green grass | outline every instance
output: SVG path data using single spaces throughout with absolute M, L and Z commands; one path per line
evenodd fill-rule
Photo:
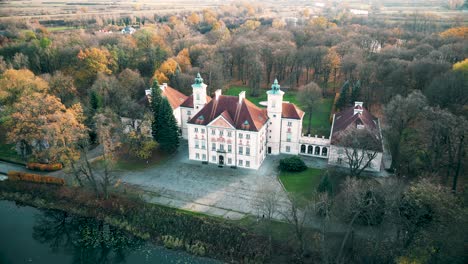
M 76 30 L 78 28 L 67 26 L 58 26 L 56 27 L 47 27 L 47 29 L 49 32 L 64 31 L 72 30 Z
M 311 127 L 311 135 L 325 136 L 328 137 L 330 132 L 331 125 L 330 120 L 330 115 L 332 108 L 333 98 L 324 98 L 318 103 L 316 111 L 312 114 Z M 254 97 L 250 96 L 251 92 L 251 88 L 243 86 L 231 86 L 228 90 L 224 91 L 223 90 L 223 94 L 237 96 L 241 91 L 246 91 L 246 96 L 250 101 L 258 106 L 265 107 L 258 104 L 261 102 L 267 100 L 266 90 L 262 89 L 259 92 L 259 97 Z M 295 104 L 301 108 L 301 104 L 297 100 L 297 91 L 286 91 L 283 98 L 283 101 L 287 101 Z M 306 113 L 303 119 L 303 133 L 306 134 L 309 122 L 308 118 L 308 114 Z
M 288 192 L 294 194 L 299 195 L 307 199 L 311 199 L 317 188 L 320 182 L 322 171 L 321 169 L 309 168 L 302 172 L 281 172 L 279 177 L 285 188 Z

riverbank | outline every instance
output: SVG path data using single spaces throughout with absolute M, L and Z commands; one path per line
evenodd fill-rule
M 184 250 L 195 255 L 204 256 L 234 263 L 261 263 L 268 262 L 272 256 L 271 252 L 275 252 L 274 246 L 267 237 L 254 233 L 247 229 L 220 219 L 186 212 L 153 204 L 146 203 L 137 197 L 130 194 L 112 195 L 110 199 L 105 200 L 96 198 L 93 193 L 81 189 L 64 186 L 54 186 L 22 182 L 15 182 L 5 181 L 0 183 L 0 199 L 19 202 L 38 208 L 61 210 L 81 216 L 92 217 L 106 222 L 111 225 L 127 231 L 136 236 L 168 248 Z

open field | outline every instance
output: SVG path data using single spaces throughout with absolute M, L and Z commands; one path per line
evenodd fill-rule
M 331 124 L 329 119 L 332 108 L 333 98 L 324 98 L 318 105 L 316 111 L 312 114 L 311 127 L 311 135 L 315 135 L 324 136 L 328 137 L 330 132 Z M 259 103 L 267 100 L 266 90 L 261 90 L 258 97 L 254 97 L 250 96 L 250 92 L 251 88 L 247 87 L 239 86 L 231 86 L 228 90 L 224 91 L 223 90 L 223 94 L 236 96 L 242 91 L 246 91 L 246 97 L 252 102 L 259 106 L 263 107 Z M 285 101 L 293 103 L 301 107 L 301 105 L 297 99 L 297 91 L 292 91 L 284 90 L 285 92 L 283 99 Z M 307 112 L 303 120 L 303 133 L 306 133 L 309 122 Z
M 320 182 L 323 170 L 319 169 L 312 168 L 308 168 L 307 170 L 300 172 L 280 172 L 279 178 L 286 190 L 290 193 L 302 196 L 306 199 L 311 199 L 317 188 Z

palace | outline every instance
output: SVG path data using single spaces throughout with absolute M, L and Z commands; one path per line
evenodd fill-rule
M 289 154 L 310 156 L 327 159 L 329 164 L 340 166 L 347 166 L 347 147 L 340 142 L 340 135 L 354 127 L 367 130 L 378 143 L 376 148 L 377 154 L 366 170 L 371 171 L 380 171 L 383 151 L 379 120 L 372 116 L 367 110 L 362 107 L 362 102 L 356 102 L 355 106 L 334 115 L 331 132 L 328 138 L 306 135 L 302 135 L 302 128 L 304 112 L 294 104 L 283 100 L 284 93 L 276 79 L 267 93 L 267 101 L 260 103 L 267 108 L 262 108 L 254 104 L 247 99 L 244 91 L 237 96 L 222 95 L 221 89 L 216 90 L 213 98 L 207 95 L 207 87 L 199 73 L 192 86 L 193 95 L 187 96 L 172 88 L 165 83 L 159 86 L 163 94 L 168 100 L 181 130 L 182 137 L 188 141 L 189 159 L 192 160 L 224 166 L 258 169 L 267 155 Z M 146 96 L 150 95 L 152 91 L 146 90 Z

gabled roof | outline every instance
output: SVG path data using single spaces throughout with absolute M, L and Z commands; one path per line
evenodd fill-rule
M 282 103 L 282 118 L 295 119 L 300 119 L 304 116 L 304 112 L 295 105 L 296 104 L 290 103 Z
M 173 110 L 174 109 L 175 109 L 181 105 L 188 97 L 177 90 L 169 86 L 165 86 L 162 90 L 161 95 L 167 98 Z
M 180 105 L 181 107 L 194 108 L 193 101 L 193 94 L 189 96 L 188 96 L 184 102 Z M 207 103 L 211 101 L 212 99 L 211 97 L 207 95 L 206 97 L 206 101 Z
M 268 121 L 267 111 L 258 107 L 245 98 L 239 104 L 239 97 L 233 96 L 220 95 L 217 99 L 212 100 L 191 119 L 187 123 L 194 124 L 206 125 L 220 116 L 229 122 L 237 129 L 252 131 L 259 131 L 264 125 Z
M 375 142 L 378 142 L 378 146 L 375 146 L 375 148 L 381 151 L 382 150 L 381 141 L 380 130 L 377 118 L 372 115 L 368 110 L 360 106 L 350 107 L 336 114 L 335 115 L 331 140 L 332 145 L 339 145 L 341 138 L 349 131 L 357 128 L 364 129 L 368 132 L 369 136 L 372 136 Z M 356 109 L 361 110 L 355 112 L 355 108 Z

